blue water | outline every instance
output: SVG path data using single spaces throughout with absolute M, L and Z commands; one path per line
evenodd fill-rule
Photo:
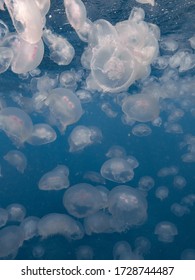
M 99 172 L 103 163 L 107 160 L 105 154 L 112 145 L 119 145 L 125 148 L 127 154 L 135 156 L 139 163 L 139 167 L 135 170 L 135 176 L 127 185 L 136 187 L 141 176 L 151 176 L 155 182 L 155 186 L 149 192 L 147 196 L 148 206 L 148 219 L 143 225 L 133 227 L 121 233 L 93 234 L 89 236 L 85 235 L 83 239 L 75 241 L 70 241 L 61 236 L 54 236 L 43 240 L 38 236 L 24 242 L 14 259 L 36 259 L 32 252 L 37 243 L 42 245 L 45 251 L 41 259 L 76 259 L 76 252 L 79 246 L 88 244 L 93 250 L 95 259 L 113 259 L 113 248 L 117 241 L 128 241 L 134 251 L 136 237 L 143 236 L 151 242 L 151 248 L 148 253 L 144 255 L 144 259 L 180 259 L 182 251 L 189 248 L 195 249 L 195 228 L 194 223 L 195 207 L 190 207 L 190 213 L 180 217 L 175 216 L 169 209 L 174 202 L 180 202 L 183 197 L 195 193 L 194 189 L 195 185 L 194 163 L 183 163 L 181 157 L 187 148 L 180 150 L 179 145 L 187 134 L 195 135 L 194 116 L 186 110 L 184 116 L 179 122 L 183 129 L 183 134 L 165 133 L 164 127 L 150 126 L 153 133 L 146 137 L 128 136 L 132 128 L 121 122 L 121 108 L 113 103 L 112 96 L 101 97 L 101 94 L 95 94 L 92 102 L 82 105 L 84 113 L 78 122 L 69 126 L 63 136 L 55 127 L 58 138 L 55 142 L 40 146 L 33 146 L 26 144 L 19 149 L 27 156 L 28 164 L 24 174 L 20 174 L 3 159 L 4 155 L 15 147 L 10 139 L 1 130 L 0 137 L 0 160 L 3 175 L 0 179 L 0 207 L 5 208 L 12 203 L 21 203 L 26 209 L 27 216 L 36 216 L 40 218 L 49 213 L 67 213 L 62 203 L 64 190 L 54 191 L 42 191 L 38 189 L 38 183 L 42 175 L 60 164 L 68 166 L 70 171 L 69 179 L 71 185 L 89 181 L 84 181 L 83 176 L 86 171 L 94 171 Z M 172 1 L 156 0 L 156 6 L 142 5 L 134 1 L 117 0 L 110 6 L 107 2 L 99 0 L 88 0 L 84 1 L 89 17 L 92 21 L 100 18 L 104 18 L 113 24 L 126 19 L 134 6 L 144 8 L 146 15 L 145 20 L 158 25 L 161 31 L 161 36 L 172 34 L 184 42 L 194 34 L 195 26 L 194 16 L 195 12 L 195 4 L 191 1 L 184 0 L 178 1 Z M 80 41 L 75 32 L 67 22 L 65 15 L 62 0 L 53 0 L 48 14 L 46 26 L 58 34 L 65 36 L 74 47 L 76 54 L 70 66 L 59 66 L 49 59 L 49 50 L 45 48 L 44 58 L 39 67 L 42 73 L 54 74 L 74 68 L 76 71 L 82 69 L 80 58 L 86 44 Z M 78 153 L 70 153 L 67 139 L 73 129 L 78 125 L 95 126 L 101 129 L 103 137 L 101 144 L 90 146 Z M 22 80 L 9 70 L 0 75 L 0 93 L 9 106 L 17 106 L 10 97 L 13 91 L 21 93 L 25 96 L 31 96 L 28 88 L 30 79 Z M 178 234 L 172 243 L 159 242 L 154 232 L 156 224 L 164 220 L 170 221 L 177 226 Z M 184 177 L 188 183 L 181 191 L 173 187 L 173 176 L 161 178 L 156 175 L 162 167 L 176 165 L 179 169 L 178 174 Z M 105 99 L 118 114 L 116 118 L 109 118 L 101 110 L 100 106 Z M 166 185 L 170 191 L 168 198 L 162 201 L 156 198 L 155 193 L 156 187 Z M 8 12 L 0 12 L 2 18 L 9 26 L 10 30 L 14 31 Z M 44 117 L 35 114 L 31 114 L 33 123 L 44 122 Z M 185 74 L 181 74 L 178 78 L 194 77 L 194 68 Z M 120 184 L 106 180 L 106 186 L 109 190 Z M 129 88 L 128 93 L 138 91 L 140 85 L 137 83 Z M 158 77 L 163 73 L 153 69 L 151 75 Z M 167 119 L 166 112 L 161 112 L 160 116 L 164 123 Z M 181 107 L 176 102 L 176 107 Z

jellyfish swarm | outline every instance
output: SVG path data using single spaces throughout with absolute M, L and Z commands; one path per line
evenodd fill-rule
M 18 108 L 12 107 L 8 107 L 3 109 L 0 111 L 0 127 L 13 142 L 16 146 L 22 146 L 24 142 L 28 139 L 31 134 L 33 129 L 33 125 L 31 120 L 29 116 L 22 110 Z
M 139 94 L 131 95 L 124 99 L 122 106 L 122 110 L 129 119 L 132 119 L 136 121 L 142 122 L 146 122 L 151 121 L 157 118 L 160 112 L 159 103 L 158 99 L 148 94 L 141 94 L 143 93 Z

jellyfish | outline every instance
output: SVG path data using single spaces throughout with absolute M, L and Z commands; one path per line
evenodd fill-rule
M 169 189 L 165 186 L 160 186 L 156 189 L 155 194 L 155 196 L 161 200 L 161 201 L 168 197 L 169 193 Z
M 31 134 L 33 129 L 33 125 L 31 120 L 29 116 L 22 110 L 18 108 L 14 107 L 6 107 L 0 111 L 0 127 L 13 142 L 16 146 L 22 146 L 24 142 L 28 139 Z
M 102 177 L 100 173 L 93 171 L 87 171 L 86 173 L 85 171 L 83 178 L 92 182 L 93 183 L 104 184 L 102 185 L 106 184 L 106 182 L 104 178 Z
M 24 206 L 18 203 L 14 203 L 9 205 L 8 205 L 6 209 L 8 214 L 8 221 L 19 222 L 23 221 L 24 217 L 25 219 L 26 214 L 26 210 Z
M 45 249 L 42 244 L 38 244 L 34 246 L 32 250 L 32 254 L 35 259 L 40 259 L 44 256 L 45 252 Z
M 68 180 L 69 172 L 69 168 L 64 165 L 59 165 L 51 171 L 48 172 L 43 175 L 39 181 L 39 189 L 42 190 L 59 190 L 64 189 L 69 187 L 69 178 Z
M 84 235 L 84 231 L 81 223 L 75 220 L 71 217 L 65 214 L 53 213 L 51 213 L 44 216 L 39 220 L 38 225 L 38 233 L 43 239 L 56 235 L 61 235 L 68 239 L 69 240 L 75 240 L 82 239 Z
M 15 0 L 14 1 L 8 0 L 4 0 L 6 6 L 8 10 L 12 20 L 14 26 L 16 30 L 22 39 L 31 44 L 37 43 L 41 38 L 42 34 L 43 24 L 42 17 L 39 9 L 34 0 L 27 0 L 29 1 L 21 0 L 23 1 Z
M 135 241 L 135 253 L 138 255 L 142 256 L 149 253 L 149 252 L 151 248 L 151 243 L 146 237 L 140 236 L 141 237 L 137 237 Z
M 33 130 L 31 135 L 27 140 L 27 142 L 31 144 L 36 146 L 43 145 L 54 142 L 56 140 L 57 136 L 57 135 L 54 129 L 49 125 L 45 123 L 38 123 L 40 124 L 36 124 L 33 126 Z
M 102 197 L 100 193 L 96 188 L 89 184 L 84 183 L 80 183 L 70 187 L 70 188 L 66 190 L 64 195 L 63 198 L 63 202 L 64 206 L 68 212 L 70 214 L 75 217 L 79 218 L 83 218 L 95 213 L 103 207 L 103 202 Z
M 173 203 L 171 206 L 171 211 L 174 215 L 178 217 L 182 217 L 186 214 L 189 214 L 190 213 L 190 209 L 187 207 L 178 203 Z
M 189 248 L 190 249 L 186 249 L 182 251 L 181 256 L 181 260 L 195 260 L 195 249 Z
M 175 237 L 178 233 L 177 227 L 173 223 L 166 221 L 162 221 L 156 225 L 154 233 L 158 236 L 158 240 L 165 243 L 169 243 L 173 242 Z
M 83 245 L 79 246 L 76 250 L 76 259 L 79 260 L 92 260 L 94 256 L 94 252 L 92 247 L 87 245 Z
M 102 166 L 100 171 L 102 176 L 103 177 L 108 180 L 119 183 L 125 183 L 133 179 L 134 175 L 133 169 L 128 161 L 122 158 L 119 158 L 115 157 L 117 158 L 112 158 L 106 161 Z
M 155 183 L 154 179 L 152 177 L 148 176 L 144 176 L 142 177 L 141 177 L 138 183 L 138 188 L 140 191 L 147 192 L 154 187 Z
M 111 146 L 106 154 L 106 157 L 111 158 L 116 157 L 120 158 L 118 157 L 124 158 L 126 156 L 126 152 L 124 148 L 118 145 L 114 145 L 112 146 Z
M 139 93 L 141 94 L 131 95 L 124 99 L 122 106 L 122 110 L 128 117 L 128 118 L 141 122 L 147 122 L 152 121 L 158 117 L 160 109 L 159 108 L 159 104 L 158 99 L 150 95 Z
M 82 1 L 80 0 L 64 0 L 64 4 L 66 13 L 66 15 L 71 26 L 76 30 L 77 30 L 81 29 L 84 24 L 86 20 L 86 9 Z
M 179 175 L 178 175 L 174 177 L 174 179 L 173 183 L 174 187 L 178 189 L 182 189 L 187 185 L 187 181 L 186 180 L 183 176 Z
M 148 125 L 144 124 L 138 124 L 134 126 L 132 130 L 132 134 L 138 137 L 144 137 L 150 135 L 152 132 L 151 128 Z
M 11 165 L 15 167 L 18 172 L 23 173 L 24 173 L 25 170 L 27 166 L 27 159 L 25 155 L 21 152 L 16 150 L 12 150 L 10 151 L 3 157 L 4 159 L 5 160 Z
M 27 218 L 23 219 L 20 225 L 21 229 L 22 228 L 24 235 L 24 240 L 29 240 L 38 235 L 38 223 L 40 219 L 38 217 L 32 216 L 28 216 Z
M 9 48 L 4 47 L 0 47 L 0 74 L 6 71 L 10 66 L 14 56 L 13 51 Z
M 16 253 L 18 249 L 22 246 L 24 239 L 24 235 L 22 229 L 18 226 L 7 226 L 0 230 L 0 258 L 4 258 Z
M 117 224 L 121 224 L 125 227 L 123 228 L 126 229 L 133 226 L 141 225 L 146 221 L 147 217 L 147 202 L 145 198 L 140 191 L 134 188 L 128 186 L 122 185 L 121 185 L 114 188 L 109 192 L 108 201 L 108 207 L 109 211 L 115 219 Z
M 133 257 L 133 253 L 132 249 L 130 245 L 127 241 L 120 241 L 116 243 L 115 244 L 113 250 L 113 256 L 114 260 L 130 260 L 134 259 Z
M 71 91 L 67 89 L 60 88 L 56 88 L 52 90 L 51 91 L 46 101 L 46 104 L 49 108 L 50 113 L 50 117 L 53 118 L 54 123 L 59 129 L 62 133 L 65 131 L 67 126 L 76 122 L 79 120 L 83 113 L 83 112 L 80 101 L 76 95 Z

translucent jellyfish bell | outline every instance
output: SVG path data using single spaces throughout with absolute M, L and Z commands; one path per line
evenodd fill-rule
M 16 168 L 18 172 L 23 173 L 26 168 L 27 164 L 27 160 L 25 155 L 21 152 L 16 150 L 12 150 L 10 151 L 3 157 L 8 163 Z
M 132 249 L 129 243 L 125 241 L 121 241 L 117 242 L 114 246 L 113 251 L 113 256 L 115 260 L 129 260 L 133 259 L 133 254 Z
M 155 228 L 155 234 L 158 235 L 158 240 L 165 243 L 169 243 L 174 241 L 174 238 L 178 233 L 177 227 L 172 223 L 167 221 L 163 221 L 163 222 L 158 223 Z
M 75 220 L 71 217 L 64 214 L 52 213 L 44 216 L 39 220 L 38 225 L 38 234 L 43 238 L 47 238 L 51 236 L 57 235 L 61 235 L 68 239 L 69 240 L 75 240 L 82 239 L 84 235 L 84 231 L 81 223 Z
M 108 180 L 119 183 L 125 183 L 133 179 L 134 175 L 134 173 L 130 163 L 126 160 L 122 158 L 112 158 L 104 162 L 104 163 L 101 168 L 101 172 L 100 170 L 102 177 L 103 177 Z
M 55 130 L 49 125 L 48 124 L 40 123 L 33 126 L 33 130 L 31 135 L 27 140 L 27 142 L 31 144 L 37 146 L 47 144 L 55 141 L 57 137 Z
M 111 45 L 107 46 L 107 45 L 95 50 L 91 61 L 91 74 L 98 86 L 105 92 L 117 93 L 127 89 L 136 79 L 136 65 L 132 56 L 130 52 L 126 48 L 122 47 L 116 47 Z
M 154 97 L 150 95 L 146 94 L 138 94 L 134 95 L 131 95 L 124 99 L 122 106 L 122 111 L 131 119 L 132 119 L 136 121 L 145 122 L 151 121 L 157 118 L 159 114 L 160 111 L 159 106 L 159 100 Z
M 9 205 L 8 205 L 6 209 L 8 213 L 8 219 L 9 221 L 20 222 L 23 220 L 26 214 L 26 210 L 24 206 L 20 204 L 16 203 L 14 203 Z
M 161 200 L 161 201 L 168 197 L 169 193 L 169 189 L 165 186 L 161 186 L 157 188 L 155 192 L 155 196 Z
M 60 190 L 66 188 L 68 188 L 69 184 L 69 178 L 68 180 L 69 171 L 68 167 L 67 167 L 63 165 L 58 165 L 57 167 L 52 170 L 53 171 L 48 172 L 42 176 L 39 182 L 39 189 L 44 190 Z
M 24 233 L 24 240 L 28 240 L 33 238 L 34 237 L 38 235 L 38 221 L 41 220 L 37 217 L 33 216 L 30 216 L 26 218 L 21 222 L 20 226 L 22 229 Z
M 144 124 L 138 124 L 134 126 L 132 130 L 132 134 L 138 137 L 145 137 L 151 134 L 152 132 L 151 128 L 148 125 Z
M 76 251 L 76 256 L 77 260 L 92 260 L 94 255 L 94 253 L 92 247 L 85 245 L 81 245 L 83 246 L 79 246 Z
M 46 103 L 49 107 L 50 113 L 51 115 L 54 119 L 58 128 L 59 128 L 62 133 L 64 132 L 67 126 L 76 122 L 79 120 L 83 113 L 83 112 L 80 101 L 76 95 L 71 91 L 67 89 L 59 88 L 57 88 L 52 90 L 49 96 L 46 101 Z
M 145 198 L 140 191 L 134 188 L 127 186 L 123 185 L 113 188 L 110 192 L 108 198 L 108 204 L 109 204 L 108 208 L 110 213 L 112 214 L 116 221 L 116 223 L 121 223 L 124 227 L 125 228 L 136 225 L 140 225 L 144 223 L 146 221 L 147 217 L 147 202 Z
M 21 38 L 31 44 L 37 43 L 41 38 L 43 25 L 41 13 L 34 0 L 27 0 L 29 1 L 21 0 L 4 0 L 5 4 L 8 10 L 12 20 L 13 24 Z
M 77 30 L 81 29 L 81 28 L 84 24 L 86 20 L 86 9 L 82 1 L 80 0 L 64 0 L 64 3 L 66 14 L 67 17 L 69 22 L 74 29 Z
M 18 108 L 12 107 L 6 107 L 0 111 L 0 129 L 2 129 L 6 134 L 16 145 L 16 146 L 20 146 L 28 139 L 31 134 L 33 129 L 33 125 L 31 120 L 29 116 L 22 110 Z
M 74 216 L 78 218 L 81 218 L 86 217 L 96 212 L 102 208 L 103 206 L 103 201 L 102 197 L 100 193 L 96 188 L 89 184 L 84 183 L 80 183 L 70 187 L 65 193 L 63 198 L 63 202 L 64 206 L 69 213 Z

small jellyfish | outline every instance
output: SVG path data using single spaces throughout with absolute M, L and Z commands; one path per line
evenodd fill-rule
M 65 214 L 51 213 L 44 216 L 39 220 L 38 225 L 38 233 L 43 239 L 52 236 L 57 235 L 61 235 L 68 239 L 69 240 L 75 240 L 82 239 L 84 235 L 84 231 L 81 223 L 75 220 L 71 217 Z
M 79 246 L 76 250 L 76 259 L 79 260 L 92 260 L 94 256 L 93 248 L 91 246 L 85 245 L 81 245 L 83 246 Z
M 134 175 L 133 169 L 128 161 L 122 158 L 112 158 L 104 162 L 104 163 L 101 168 L 101 172 L 100 170 L 102 177 L 103 177 L 108 180 L 119 183 L 125 183 L 133 179 Z
M 145 198 L 140 191 L 134 188 L 128 186 L 122 185 L 114 188 L 109 192 L 108 201 L 108 207 L 109 211 L 115 219 L 117 224 L 118 223 L 124 225 L 124 229 L 128 228 L 135 225 L 140 225 L 144 223 L 146 221 L 147 217 L 147 202 Z
M 170 166 L 166 167 L 163 167 L 158 171 L 157 175 L 160 177 L 175 176 L 178 172 L 179 171 L 178 167 L 174 166 Z
M 0 127 L 13 142 L 16 146 L 22 146 L 24 142 L 28 139 L 31 134 L 33 129 L 33 125 L 31 120 L 29 116 L 22 110 L 18 108 L 14 107 L 6 107 L 0 111 Z
M 5 160 L 11 165 L 15 167 L 18 172 L 23 173 L 24 173 L 25 170 L 27 166 L 27 159 L 25 155 L 21 152 L 16 150 L 12 150 L 10 151 L 3 157 L 4 159 Z
M 155 228 L 155 234 L 158 235 L 158 240 L 165 243 L 169 243 L 173 242 L 175 237 L 178 233 L 177 227 L 172 223 L 167 221 L 163 221 L 163 222 L 158 223 Z
M 4 258 L 10 256 L 16 252 L 22 245 L 24 240 L 24 235 L 22 229 L 18 226 L 7 226 L 0 230 L 0 258 Z
M 114 260 L 130 260 L 134 259 L 133 257 L 133 253 L 132 249 L 130 245 L 127 241 L 121 241 L 117 242 L 114 246 L 113 251 L 113 256 Z
M 26 215 L 26 210 L 24 206 L 20 204 L 16 203 L 14 203 L 9 205 L 8 205 L 6 209 L 8 213 L 8 221 L 18 222 L 22 222 L 24 219 Z
M 70 187 L 70 188 L 66 190 L 63 198 L 63 202 L 64 206 L 68 212 L 70 214 L 74 216 L 74 217 L 81 218 L 86 217 L 90 215 L 95 213 L 103 207 L 103 202 L 102 197 L 100 193 L 96 188 L 89 184 L 84 183 L 80 183 Z
M 4 47 L 0 47 L 0 74 L 6 71 L 9 67 L 10 66 L 14 56 L 13 51 L 9 48 Z
M 38 123 L 40 124 L 36 124 L 33 126 L 33 130 L 31 136 L 26 141 L 32 145 L 38 146 L 40 145 L 44 145 L 55 141 L 57 137 L 57 135 L 55 131 L 50 125 L 43 123 Z
M 189 248 L 191 249 L 186 249 L 182 251 L 181 256 L 181 260 L 195 260 L 195 249 Z
M 0 208 L 0 228 L 4 226 L 4 224 L 5 226 L 8 220 L 8 213 L 6 209 Z
M 34 246 L 32 250 L 32 254 L 35 259 L 40 259 L 44 256 L 45 252 L 45 248 L 42 246 L 44 245 L 38 244 Z
M 149 253 L 149 252 L 151 248 L 151 242 L 146 238 L 142 236 L 138 237 L 137 237 L 135 241 L 135 250 L 136 254 L 141 256 Z
M 87 171 L 86 173 L 85 171 L 83 178 L 87 180 L 92 182 L 93 183 L 104 184 L 102 185 L 106 184 L 106 182 L 104 178 L 102 177 L 100 173 L 93 171 Z
M 66 15 L 71 26 L 76 30 L 80 30 L 84 24 L 86 20 L 86 9 L 82 1 L 80 0 L 64 0 L 64 4 L 66 13 Z
M 40 190 L 59 190 L 70 187 L 69 186 L 69 178 L 68 180 L 69 172 L 69 168 L 64 165 L 59 165 L 51 171 L 43 175 L 40 180 L 38 185 Z
M 102 134 L 100 129 L 96 127 L 90 127 L 84 126 L 78 125 L 80 126 L 77 126 L 73 129 L 68 138 L 69 146 L 70 146 L 69 151 L 71 152 L 75 152 L 80 151 L 89 146 L 96 143 L 100 143 L 102 139 Z
M 50 117 L 52 118 L 54 123 L 59 129 L 62 134 L 65 131 L 67 126 L 76 122 L 79 120 L 83 113 L 83 112 L 80 101 L 78 98 L 71 90 L 62 88 L 56 88 L 52 90 L 51 91 L 46 101 L 46 104 L 49 108 L 50 113 Z
M 148 176 L 144 176 L 142 177 L 141 177 L 138 183 L 138 188 L 140 191 L 147 192 L 154 187 L 155 183 L 154 179 L 152 177 Z
M 161 200 L 161 201 L 168 197 L 169 193 L 169 189 L 165 186 L 161 186 L 157 188 L 155 192 L 155 196 Z
M 160 109 L 159 108 L 159 103 L 158 99 L 150 95 L 146 94 L 134 94 L 136 95 L 131 95 L 124 99 L 122 106 L 122 111 L 131 119 L 136 120 L 134 121 L 145 122 L 152 121 L 158 117 Z
M 106 154 L 106 157 L 111 158 L 116 157 L 120 158 L 118 157 L 124 158 L 126 156 L 126 152 L 124 148 L 118 145 L 114 145 L 112 146 L 111 146 Z
M 174 187 L 178 189 L 182 189 L 187 185 L 187 181 L 186 180 L 183 176 L 178 175 L 174 177 L 174 179 L 173 183 Z
M 187 207 L 178 203 L 173 203 L 171 206 L 171 211 L 175 216 L 180 217 L 185 216 L 183 215 L 188 214 L 190 213 L 190 209 Z
M 151 134 L 152 132 L 151 128 L 148 125 L 144 124 L 138 124 L 134 126 L 132 130 L 132 134 L 138 137 L 145 137 Z

